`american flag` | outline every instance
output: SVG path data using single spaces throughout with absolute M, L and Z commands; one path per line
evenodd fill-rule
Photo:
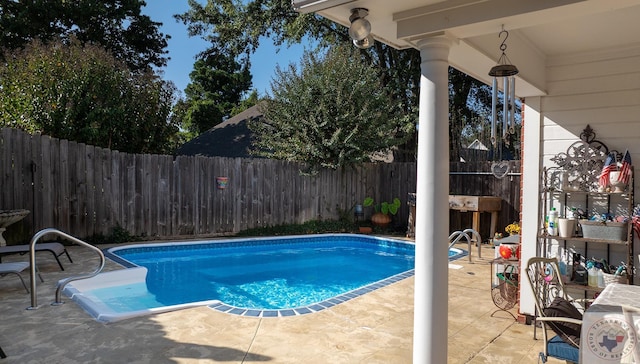
M 615 157 L 614 153 L 609 153 L 609 154 L 606 159 L 601 173 L 598 177 L 599 179 L 599 184 L 603 187 L 607 187 L 609 184 L 609 176 L 610 172 L 616 170 L 617 168 Z
M 640 216 L 633 216 L 632 220 L 632 224 L 633 230 L 637 235 L 639 239 L 640 237 Z
M 618 181 L 627 184 L 629 181 L 631 173 L 631 158 L 629 153 L 627 149 L 624 155 L 620 172 L 618 179 Z

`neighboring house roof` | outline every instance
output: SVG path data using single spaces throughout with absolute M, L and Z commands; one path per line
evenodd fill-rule
M 484 144 L 477 139 L 476 139 L 466 148 L 469 149 L 479 150 L 483 150 L 487 151 L 488 149 Z
M 249 153 L 252 140 L 252 134 L 247 124 L 250 120 L 264 116 L 259 109 L 259 105 L 255 105 L 217 125 L 195 138 L 184 144 L 176 150 L 176 155 L 180 155 L 218 157 L 245 158 L 256 157 Z
M 253 133 L 248 127 L 248 122 L 263 117 L 263 113 L 259 109 L 260 104 L 253 106 L 239 114 L 217 125 L 181 146 L 176 150 L 175 155 L 217 157 L 242 158 L 263 158 L 256 155 L 252 155 L 249 151 L 251 147 L 253 138 Z M 372 154 L 372 161 L 377 162 L 391 163 L 394 159 L 392 149 L 386 151 Z

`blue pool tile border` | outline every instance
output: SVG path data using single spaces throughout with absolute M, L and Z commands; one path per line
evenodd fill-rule
M 304 307 L 280 309 L 266 309 L 262 310 L 256 309 L 246 309 L 234 307 L 220 302 L 208 306 L 210 308 L 224 313 L 247 317 L 266 318 L 291 317 L 309 314 L 321 311 L 335 306 L 376 290 L 382 288 L 410 277 L 414 276 L 416 270 L 412 269 L 381 280 L 368 285 L 339 295 L 320 302 L 315 303 Z

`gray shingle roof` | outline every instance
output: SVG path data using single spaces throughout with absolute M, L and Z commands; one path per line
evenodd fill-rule
M 263 116 L 259 109 L 259 105 L 255 105 L 240 113 L 217 125 L 188 142 L 184 144 L 176 150 L 176 155 L 196 155 L 212 157 L 236 157 L 245 158 L 256 157 L 249 153 L 249 148 L 251 147 L 252 133 L 248 127 L 247 122 L 253 119 L 262 117 Z

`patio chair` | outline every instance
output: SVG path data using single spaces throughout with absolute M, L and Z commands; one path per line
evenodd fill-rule
M 526 268 L 527 277 L 535 299 L 536 312 L 535 323 L 541 323 L 543 339 L 545 343 L 543 352 L 539 353 L 539 361 L 546 363 L 548 356 L 572 363 L 578 363 L 579 356 L 580 333 L 582 321 L 582 314 L 574 303 L 582 303 L 587 300 L 572 300 L 568 297 L 563 284 L 559 269 L 557 258 L 547 258 L 533 257 L 528 260 Z M 548 339 L 547 329 L 552 330 L 556 335 Z
M 23 286 L 29 294 L 29 290 L 23 278 L 20 273 L 29 267 L 29 262 L 12 262 L 10 263 L 0 263 L 0 277 L 3 277 L 9 274 L 13 274 L 17 275 L 20 279 Z M 38 275 L 43 283 L 44 281 L 39 272 L 38 271 Z
M 60 256 L 64 254 L 66 255 L 70 263 L 73 263 L 72 259 L 63 244 L 56 242 L 49 243 L 39 243 L 35 245 L 35 252 L 44 251 L 48 251 L 53 255 L 57 262 L 61 270 L 64 271 L 64 268 L 59 259 Z M 30 249 L 30 245 L 28 243 L 23 245 L 12 245 L 4 246 L 0 247 L 0 264 L 2 261 L 2 257 L 7 255 L 18 254 L 23 255 L 29 253 Z

